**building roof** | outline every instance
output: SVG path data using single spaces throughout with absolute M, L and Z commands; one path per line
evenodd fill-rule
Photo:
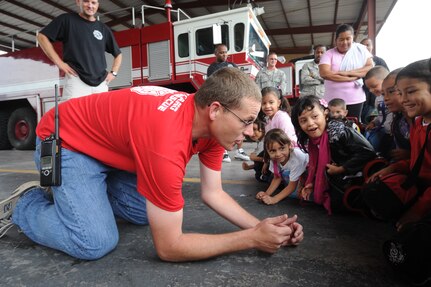
M 355 29 L 357 42 L 375 32 L 375 37 L 382 27 L 397 1 L 398 0 L 256 0 L 252 1 L 234 0 L 171 0 L 174 10 L 181 10 L 191 17 L 214 13 L 249 5 L 258 8 L 263 8 L 265 13 L 258 17 L 272 44 L 270 48 L 280 54 L 308 54 L 314 45 L 321 44 L 331 47 L 335 37 L 335 28 L 342 23 L 351 24 Z M 0 50 L 10 51 L 13 47 L 18 50 L 35 46 L 36 41 L 35 34 L 57 16 L 64 13 L 77 11 L 76 1 L 66 0 L 1 0 L 0 5 Z M 141 16 L 142 4 L 162 8 L 166 0 L 113 0 L 109 1 L 99 0 L 100 20 L 107 24 L 114 31 L 119 31 L 134 27 L 132 20 L 132 7 L 135 7 L 135 28 L 142 25 Z M 166 21 L 166 14 L 164 10 L 144 9 L 145 25 L 157 24 Z M 368 26 L 368 15 L 375 14 L 375 20 Z M 374 3 L 376 8 L 368 7 L 368 3 Z M 173 21 L 178 20 L 175 12 L 172 16 Z

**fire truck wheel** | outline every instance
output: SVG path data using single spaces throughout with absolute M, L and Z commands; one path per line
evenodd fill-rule
M 8 122 L 9 117 L 10 113 L 9 111 L 0 111 L 0 150 L 4 150 L 9 149 L 12 147 L 8 138 L 7 128 Z
M 32 108 L 27 107 L 25 108 L 19 108 L 12 112 L 8 122 L 8 137 L 10 142 L 12 146 L 18 150 L 27 150 L 35 148 L 36 132 L 36 126 L 37 122 L 36 118 L 36 114 Z

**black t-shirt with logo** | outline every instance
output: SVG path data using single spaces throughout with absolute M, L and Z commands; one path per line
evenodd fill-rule
M 115 57 L 121 53 L 121 52 L 110 29 L 103 23 L 99 21 L 89 21 L 84 19 L 75 13 L 67 13 L 57 17 L 40 32 L 46 36 L 52 41 L 61 41 L 63 44 L 63 61 L 70 65 L 76 71 L 83 82 L 91 86 L 98 86 L 101 82 L 105 80 L 107 74 L 106 67 L 105 51 Z

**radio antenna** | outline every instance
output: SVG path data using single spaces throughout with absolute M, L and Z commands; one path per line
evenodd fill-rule
M 55 139 L 58 140 L 59 140 L 59 119 L 58 102 L 58 86 L 59 85 L 55 84 L 55 119 L 54 117 L 55 125 Z

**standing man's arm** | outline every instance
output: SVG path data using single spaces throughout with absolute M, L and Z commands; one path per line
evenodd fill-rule
M 221 173 L 209 169 L 201 164 L 202 197 L 204 202 L 225 218 L 244 229 L 236 232 L 215 235 L 190 233 L 186 234 L 182 232 L 183 210 L 172 212 L 162 210 L 147 200 L 147 211 L 155 247 L 160 258 L 167 261 L 184 261 L 199 260 L 237 251 L 255 248 L 270 253 L 274 253 L 282 246 L 289 244 L 298 244 L 303 238 L 302 226 L 296 223 L 296 216 L 289 218 L 285 215 L 267 219 L 260 221 L 241 208 L 232 198 L 221 189 Z
M 309 86 L 313 85 L 317 85 L 321 84 L 320 78 L 321 80 L 320 74 L 316 75 L 308 64 L 304 64 L 304 65 L 301 71 L 301 83 L 304 85 L 309 85 Z
M 38 42 L 44 52 L 51 61 L 62 71 L 67 75 L 78 76 L 77 72 L 61 59 L 57 52 L 55 50 L 53 46 L 48 37 L 41 33 L 39 33 L 37 37 Z
M 282 77 L 281 81 L 280 88 L 282 92 L 282 96 L 285 96 L 287 92 L 287 77 L 285 72 L 281 70 L 278 70 L 282 72 Z
M 212 170 L 201 163 L 200 165 L 201 185 L 201 195 L 203 202 L 220 215 L 237 226 L 243 229 L 250 228 L 256 226 L 260 221 L 242 208 L 235 200 L 222 189 L 221 176 L 221 172 Z
M 260 90 L 262 90 L 261 79 L 262 75 L 261 71 L 259 71 L 256 76 L 255 81 L 255 83 L 259 86 Z
M 107 85 L 108 84 L 113 80 L 116 78 L 116 75 L 113 74 L 113 72 L 118 73 L 121 65 L 122 59 L 122 54 L 120 53 L 114 58 L 112 67 L 106 78 Z

